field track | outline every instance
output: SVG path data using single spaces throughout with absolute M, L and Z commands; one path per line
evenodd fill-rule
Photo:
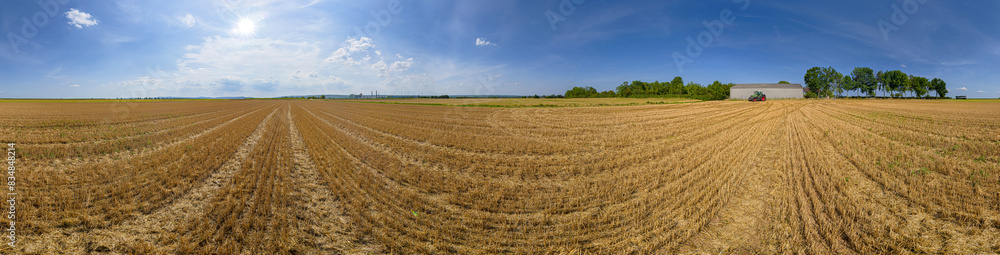
M 628 254 L 691 253 L 893 253 L 1000 253 L 1000 102 L 976 102 L 913 100 L 795 100 L 758 103 L 732 101 L 608 107 L 504 108 L 387 104 L 308 100 L 230 100 L 173 102 L 0 102 L 0 140 L 17 143 L 18 247 L 0 246 L 0 253 L 40 254 L 105 252 L 131 254 L 225 254 L 436 253 L 487 254 L 509 253 Z

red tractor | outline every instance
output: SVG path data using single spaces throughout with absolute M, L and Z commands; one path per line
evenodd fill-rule
M 759 91 L 755 91 L 754 94 L 749 97 L 748 101 L 754 102 L 759 101 L 766 101 L 766 96 L 763 92 Z

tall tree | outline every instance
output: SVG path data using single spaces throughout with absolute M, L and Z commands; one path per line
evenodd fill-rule
M 824 89 L 825 96 L 829 97 L 833 97 L 833 93 L 837 91 L 841 90 L 840 85 L 843 75 L 837 71 L 832 67 L 823 68 L 823 78 L 825 82 Z
M 706 88 L 709 94 L 713 100 L 724 100 L 730 97 L 730 88 L 733 86 L 729 84 L 723 84 L 719 81 L 715 81 L 710 85 Z
M 668 87 L 668 91 L 670 94 L 679 95 L 686 94 L 684 83 L 682 77 L 678 76 L 677 75 L 670 83 Z
M 667 90 L 665 84 L 658 81 L 654 81 L 654 82 L 650 84 L 651 94 L 656 95 L 662 95 L 667 94 Z
M 850 91 L 856 90 L 857 88 L 856 84 L 853 81 L 850 76 L 846 74 L 842 76 L 841 81 L 841 86 L 843 90 L 843 91 L 847 91 L 848 97 L 850 97 Z
M 822 67 L 814 67 L 809 69 L 804 77 L 804 79 L 811 91 L 821 96 L 832 97 L 833 93 L 832 92 L 839 87 L 843 79 L 843 75 L 838 72 L 832 67 L 820 68 Z
M 866 67 L 856 67 L 851 74 L 851 78 L 856 87 L 860 90 L 865 93 L 870 97 L 875 96 L 875 91 L 878 87 L 878 82 L 875 75 L 873 69 Z
M 622 82 L 624 83 L 616 88 L 617 94 L 621 97 L 628 97 L 632 95 L 632 90 L 629 83 L 627 82 Z
M 911 79 L 911 86 L 914 92 L 917 97 L 924 97 L 928 92 L 929 82 L 927 78 L 918 76 L 913 76 Z
M 691 82 L 689 82 L 685 87 L 686 92 L 690 95 L 708 95 L 708 93 L 707 89 L 703 86 L 697 83 Z
M 915 97 L 916 92 L 916 88 L 917 84 L 915 84 L 916 80 L 915 80 L 917 76 L 910 74 L 909 74 L 907 78 L 907 81 L 905 86 L 905 91 L 908 92 L 913 92 Z
M 819 67 L 813 67 L 808 70 L 804 77 L 804 80 L 811 93 L 822 94 L 824 84 L 827 84 L 823 76 L 823 68 Z
M 946 83 L 941 79 L 937 78 L 934 78 L 930 83 L 930 87 L 932 87 L 938 95 L 938 97 L 943 98 L 945 97 L 948 92 Z
M 885 72 L 881 71 L 878 71 L 876 76 L 877 86 L 877 90 L 879 91 L 883 91 L 883 92 L 888 90 L 887 81 L 886 77 Z
M 886 72 L 883 81 L 891 92 L 905 91 L 906 87 L 909 82 L 909 78 L 907 74 L 899 70 L 894 70 Z

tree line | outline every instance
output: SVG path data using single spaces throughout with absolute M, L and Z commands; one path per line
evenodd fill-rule
M 566 98 L 595 98 L 632 97 L 636 98 L 651 97 L 677 97 L 690 98 L 702 100 L 724 100 L 729 98 L 730 94 L 730 88 L 736 84 L 730 83 L 724 84 L 718 81 L 716 81 L 706 87 L 700 84 L 692 82 L 685 85 L 682 77 L 677 76 L 670 82 L 663 82 L 655 81 L 650 83 L 641 81 L 624 82 L 614 90 L 598 92 L 594 87 L 575 87 L 567 91 L 565 95 Z
M 872 69 L 867 67 L 857 67 L 849 74 L 841 74 L 832 67 L 811 67 L 805 74 L 804 79 L 810 91 L 805 97 L 842 97 L 845 92 L 850 96 L 850 92 L 856 92 L 858 97 L 876 97 L 876 91 L 880 91 L 891 97 L 906 97 L 910 91 L 915 98 L 929 98 L 932 91 L 936 93 L 938 98 L 944 98 L 948 92 L 947 85 L 942 79 L 936 78 L 930 80 L 924 77 L 909 75 L 899 70 L 883 71 L 876 72 Z

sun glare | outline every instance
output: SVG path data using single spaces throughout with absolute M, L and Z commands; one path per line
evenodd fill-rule
M 235 25 L 233 30 L 234 34 L 243 37 L 249 37 L 255 35 L 256 26 L 256 22 L 249 18 L 241 18 Z

